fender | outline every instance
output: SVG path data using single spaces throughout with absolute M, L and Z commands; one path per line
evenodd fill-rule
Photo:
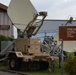
M 22 52 L 14 52 L 12 51 L 8 53 L 7 52 L 6 57 L 10 58 L 8 57 L 15 55 L 19 58 L 23 58 L 23 56 Z

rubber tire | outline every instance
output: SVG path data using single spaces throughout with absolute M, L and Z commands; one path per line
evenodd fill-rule
M 14 55 L 15 56 L 11 56 L 9 60 L 8 65 L 10 70 L 19 70 L 21 66 L 20 67 L 21 63 L 21 62 L 19 58 L 18 58 Z M 11 65 L 12 61 L 13 60 L 15 64 L 14 65 L 14 66 Z

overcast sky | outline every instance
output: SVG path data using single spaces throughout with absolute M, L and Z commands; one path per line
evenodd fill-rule
M 38 11 L 47 11 L 48 13 L 48 14 L 47 18 L 50 19 L 68 19 L 70 15 L 71 16 L 75 19 L 73 20 L 76 20 L 76 0 L 31 0 L 31 1 L 37 10 Z M 6 5 L 9 5 L 10 0 L 0 0 L 0 3 L 2 3 Z

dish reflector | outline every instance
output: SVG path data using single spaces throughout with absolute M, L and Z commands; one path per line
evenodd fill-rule
M 35 14 L 37 14 L 37 11 L 36 10 L 30 1 L 31 0 L 11 0 L 11 1 L 7 10 L 7 12 L 9 16 L 13 23 L 18 29 L 23 30 L 27 27 L 28 23 L 34 18 Z

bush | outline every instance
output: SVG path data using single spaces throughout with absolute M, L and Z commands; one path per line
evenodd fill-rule
M 64 68 L 65 72 L 69 74 L 70 75 L 74 75 L 75 74 L 76 75 L 76 57 L 71 58 L 73 57 L 69 58 L 68 58 L 66 62 L 64 64 Z
M 13 39 L 14 38 L 3 36 L 4 35 L 0 35 L 0 41 L 12 41 Z

